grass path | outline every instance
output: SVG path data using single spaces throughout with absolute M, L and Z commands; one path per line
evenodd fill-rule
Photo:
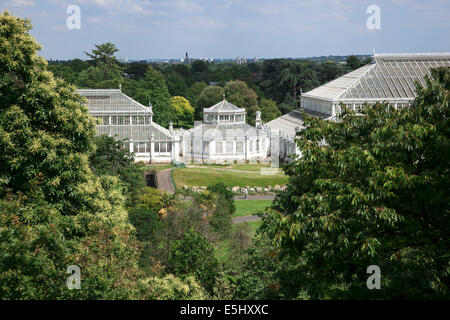
M 265 211 L 266 207 L 267 207 L 271 206 L 272 202 L 272 200 L 235 200 L 236 211 L 233 215 L 232 218 L 247 216 L 250 216 L 258 213 L 259 212 Z

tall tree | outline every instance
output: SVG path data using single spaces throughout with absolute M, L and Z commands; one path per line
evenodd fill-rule
M 186 98 L 178 96 L 176 96 L 171 98 L 170 102 L 171 102 L 173 109 L 174 107 L 176 111 L 176 115 L 177 125 L 179 121 L 179 120 L 192 121 L 193 121 L 194 117 L 194 109 Z
M 271 100 L 265 99 L 261 99 L 259 105 L 261 112 L 261 117 L 264 123 L 268 122 L 282 115 L 280 111 L 277 107 L 275 102 Z
M 144 86 L 137 94 L 138 98 L 138 101 L 146 105 L 151 102 L 153 106 L 154 116 L 155 121 L 166 128 L 171 121 L 175 121 L 176 117 L 176 109 L 171 105 L 170 100 L 171 97 L 163 76 L 160 72 L 149 66 L 143 82 Z
M 238 80 L 234 81 L 230 81 L 225 87 L 226 98 L 229 102 L 234 104 L 238 107 L 245 108 L 247 112 L 246 121 L 250 124 L 254 125 L 255 123 L 256 113 L 259 109 L 258 102 L 258 97 L 254 90 L 250 89 L 245 82 Z
M 449 298 L 450 224 L 450 171 L 450 110 L 449 105 L 450 71 L 447 67 L 432 71 L 434 79 L 426 77 L 427 87 L 417 89 L 418 96 L 410 107 L 398 110 L 386 104 L 367 106 L 360 116 L 345 107 L 339 123 L 305 117 L 305 130 L 299 132 L 298 145 L 303 155 L 287 166 L 286 172 L 290 177 L 287 191 L 278 195 L 275 206 L 264 227 L 276 245 L 283 268 L 277 272 L 281 295 L 285 298 L 297 298 L 305 293 L 312 298 L 351 298 L 418 299 Z M 381 269 L 381 290 L 368 290 L 366 283 L 369 276 L 366 271 L 373 264 Z
M 354 70 L 359 68 L 360 66 L 361 68 L 361 60 L 355 56 L 354 55 L 350 55 L 352 56 L 347 57 L 346 61 L 346 65 L 350 70 Z
M 47 69 L 46 61 L 36 53 L 40 47 L 29 33 L 31 26 L 30 20 L 17 18 L 6 12 L 0 15 L 0 148 L 0 226 L 0 299 L 63 299 L 136 298 L 139 271 L 136 262 L 137 247 L 123 206 L 123 197 L 117 178 L 109 176 L 97 176 L 92 173 L 88 160 L 94 149 L 95 123 L 84 104 L 84 100 L 75 92 L 75 88 L 64 83 L 63 79 L 55 79 Z M 65 285 L 67 268 L 70 264 L 82 266 L 82 290 L 69 290 Z
M 109 64 L 115 62 L 115 53 L 119 51 L 113 43 L 108 42 L 106 43 L 95 45 L 96 49 L 92 49 L 91 53 L 85 52 L 85 54 L 93 60 L 96 65 L 99 62 L 106 63 L 104 64 Z
M 214 105 L 223 99 L 224 88 L 217 86 L 209 86 L 204 88 L 198 96 L 195 102 L 196 107 L 195 112 L 195 119 L 201 119 L 203 110 L 204 108 L 208 108 Z

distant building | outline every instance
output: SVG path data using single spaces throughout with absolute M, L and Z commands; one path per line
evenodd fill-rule
M 190 62 L 190 59 L 188 55 L 188 52 L 185 53 L 185 58 L 184 63 L 186 64 L 190 64 L 191 60 Z
M 247 59 L 244 57 L 240 58 L 242 57 L 237 57 L 236 59 L 236 63 L 239 64 L 243 64 L 247 63 Z
M 372 104 L 379 102 L 386 102 L 395 108 L 407 107 L 416 97 L 415 84 L 417 80 L 422 86 L 426 85 L 424 78 L 425 75 L 431 76 L 430 69 L 441 66 L 450 67 L 450 53 L 443 54 L 374 54 L 372 63 L 364 66 L 301 95 L 301 107 L 271 121 L 267 123 L 268 127 L 274 130 L 279 130 L 281 138 L 280 142 L 281 158 L 287 157 L 294 148 L 288 144 L 295 144 L 294 139 L 297 131 L 304 126 L 301 114 L 301 109 L 310 115 L 335 121 L 341 111 L 340 104 L 344 104 L 357 112 L 362 108 L 365 103 Z M 282 153 L 284 149 L 286 154 Z
M 261 113 L 257 111 L 256 126 L 251 126 L 245 122 L 246 112 L 245 108 L 240 108 L 226 101 L 224 96 L 222 101 L 211 107 L 203 109 L 204 118 L 202 122 L 196 124 L 193 128 L 187 131 L 181 132 L 182 140 L 181 152 L 183 156 L 183 161 L 188 162 L 193 161 L 197 163 L 212 163 L 256 161 L 269 161 L 270 151 L 270 133 L 266 127 L 262 125 L 261 117 Z
M 415 81 L 419 82 L 422 86 L 426 85 L 424 78 L 425 75 L 431 76 L 430 69 L 441 66 L 450 67 L 450 53 L 445 54 L 374 54 L 372 63 L 364 66 L 306 93 L 301 95 L 301 108 L 335 118 L 340 112 L 340 102 L 357 111 L 363 107 L 364 103 L 373 104 L 377 102 L 387 102 L 395 108 L 407 107 L 416 97 L 415 86 Z
M 151 105 L 147 107 L 134 100 L 122 93 L 120 89 L 84 89 L 76 91 L 87 100 L 87 106 L 90 113 L 98 120 L 97 129 L 97 134 L 101 135 L 104 134 L 119 140 L 123 140 L 125 144 L 125 148 L 134 153 L 136 161 L 142 161 L 156 163 L 165 163 L 178 162 L 179 152 L 179 142 L 170 131 L 157 124 L 153 120 L 153 111 Z

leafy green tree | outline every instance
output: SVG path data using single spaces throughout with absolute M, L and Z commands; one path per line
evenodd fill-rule
M 147 64 L 145 63 L 136 62 L 132 62 L 127 64 L 125 69 L 124 70 L 125 73 L 130 77 L 135 80 L 143 79 L 147 70 Z
M 36 53 L 41 48 L 28 33 L 32 26 L 29 20 L 17 18 L 6 12 L 0 15 L 0 107 L 0 205 L 1 216 L 0 243 L 0 299 L 62 299 L 137 298 L 137 281 L 140 271 L 137 267 L 139 253 L 128 222 L 121 188 L 116 177 L 94 175 L 91 170 L 88 159 L 94 151 L 95 122 L 84 105 L 82 98 L 75 92 L 75 88 L 54 77 L 47 69 L 46 61 Z M 69 290 L 65 284 L 67 267 L 72 264 L 81 265 L 83 272 L 82 290 Z
M 350 70 L 354 70 L 359 68 L 360 66 L 361 68 L 361 60 L 355 56 L 354 55 L 350 55 L 352 56 L 347 57 L 346 61 L 346 65 Z
M 114 138 L 106 135 L 102 135 L 94 138 L 94 142 L 96 146 L 95 152 L 90 155 L 89 161 L 93 172 L 98 175 L 114 175 L 120 178 L 121 184 L 124 188 L 124 192 L 128 199 L 127 205 L 132 206 L 136 203 L 137 195 L 140 189 L 144 187 L 144 180 L 142 170 L 142 164 L 135 163 L 134 158 L 132 153 L 125 149 L 122 141 L 118 141 Z
M 102 189 L 89 167 L 88 156 L 94 149 L 93 137 L 95 132 L 95 122 L 84 105 L 81 97 L 75 92 L 74 88 L 67 85 L 60 79 L 54 79 L 52 74 L 46 70 L 46 62 L 35 53 L 41 47 L 34 42 L 28 32 L 31 27 L 30 21 L 13 17 L 6 12 L 1 17 L 2 30 L 0 35 L 3 47 L 8 49 L 0 53 L 0 139 L 1 161 L 0 174 L 0 195 L 4 195 L 7 189 L 11 192 L 27 192 L 31 187 L 29 181 L 41 176 L 44 180 L 42 186 L 46 199 L 51 203 L 58 203 L 64 206 L 66 214 L 74 214 L 83 210 L 94 212 L 98 209 L 94 196 L 101 197 Z M 21 53 L 18 57 L 15 53 Z
M 246 83 L 237 79 L 236 81 L 231 81 L 225 86 L 226 100 L 241 108 L 245 108 L 247 112 L 246 121 L 250 124 L 255 125 L 256 113 L 259 109 L 258 102 L 258 97 L 254 91 L 248 87 Z
M 176 111 L 170 102 L 170 94 L 163 76 L 160 72 L 149 66 L 145 75 L 144 88 L 138 94 L 138 101 L 147 105 L 149 101 L 152 103 L 153 107 L 155 123 L 156 122 L 165 127 L 169 126 L 169 122 L 176 120 Z
M 224 200 L 226 201 L 228 209 L 230 215 L 234 214 L 236 210 L 235 204 L 234 195 L 232 191 L 227 189 L 227 187 L 224 183 L 220 182 L 213 185 L 210 185 L 206 188 L 211 192 L 217 194 Z
M 261 99 L 259 105 L 261 113 L 262 120 L 266 123 L 281 116 L 282 115 L 280 111 L 277 107 L 275 102 L 271 100 L 265 99 Z
M 202 119 L 202 113 L 204 108 L 208 108 L 214 105 L 222 100 L 223 98 L 224 89 L 222 87 L 214 86 L 209 86 L 204 88 L 198 96 L 195 102 L 196 107 L 195 112 L 195 116 L 194 114 L 195 119 Z
M 324 63 L 320 64 L 319 69 L 318 80 L 319 80 L 321 84 L 326 83 L 335 79 L 343 74 L 343 71 L 338 64 L 332 61 L 325 61 Z
M 91 66 L 87 69 L 82 71 L 78 76 L 77 81 L 77 86 L 81 88 L 91 88 L 95 89 L 99 88 L 103 89 L 118 88 L 119 86 L 124 80 L 121 69 L 117 64 L 106 64 L 102 62 L 98 62 L 97 66 Z
M 209 293 L 213 293 L 216 281 L 219 274 L 219 264 L 215 254 L 215 249 L 212 244 L 207 241 L 202 235 L 192 228 L 179 240 L 175 241 L 172 248 L 168 263 L 168 270 L 178 277 L 179 275 L 182 279 L 189 275 L 195 275 L 196 278 Z
M 191 71 L 194 73 L 204 73 L 208 72 L 208 64 L 205 62 L 201 60 L 196 60 L 192 62 L 191 67 Z
M 64 79 L 67 83 L 75 84 L 76 82 L 76 78 L 77 78 L 75 73 L 69 66 L 58 64 L 50 64 L 48 68 L 54 75 L 56 77 Z
M 277 248 L 271 243 L 271 239 L 267 236 L 266 232 L 258 232 L 255 236 L 251 245 L 241 253 L 243 261 L 242 266 L 236 279 L 236 287 L 234 299 L 256 300 L 273 299 L 279 298 L 279 281 L 277 278 L 277 272 L 279 268 Z
M 194 108 L 196 111 L 198 108 L 197 103 L 197 99 L 200 94 L 204 88 L 205 89 L 208 85 L 204 82 L 195 82 L 189 87 L 187 97 L 191 104 Z M 194 119 L 198 120 L 197 118 Z
M 123 80 L 123 73 L 122 68 L 118 63 L 114 55 L 118 50 L 114 44 L 108 42 L 100 45 L 95 45 L 96 49 L 92 50 L 92 53 L 85 52 L 86 55 L 92 58 L 90 67 L 80 72 L 77 82 L 77 86 L 84 88 L 117 88 Z
M 344 107 L 340 122 L 335 123 L 307 117 L 305 121 L 306 128 L 299 133 L 298 144 L 303 156 L 287 166 L 286 172 L 290 177 L 287 191 L 278 195 L 274 209 L 271 213 L 272 221 L 265 226 L 284 260 L 289 262 L 278 274 L 281 295 L 286 298 L 296 298 L 302 295 L 301 289 L 314 299 L 333 298 L 433 299 L 450 297 L 449 250 L 450 244 L 448 235 L 450 230 L 449 197 L 450 183 L 449 108 L 450 71 L 447 67 L 432 71 L 434 79 L 426 78 L 427 88 L 417 87 L 418 96 L 409 108 L 397 110 L 386 104 L 367 106 L 359 116 Z M 381 268 L 381 290 L 367 290 L 367 267 L 375 264 Z
M 205 300 L 209 298 L 209 296 L 204 289 L 195 278 L 194 276 L 188 276 L 181 279 L 171 274 L 161 277 L 154 277 L 148 278 L 142 281 L 144 288 L 151 288 L 151 290 L 146 291 L 143 296 L 145 299 L 174 300 Z
M 170 101 L 173 108 L 175 108 L 177 117 L 176 116 L 177 122 L 178 125 L 179 120 L 189 121 L 193 121 L 194 119 L 194 114 L 195 110 L 194 109 L 186 98 L 179 96 L 174 96 L 176 97 L 172 97 Z
M 115 53 L 119 51 L 115 45 L 115 44 L 108 42 L 107 43 L 99 44 L 100 45 L 95 45 L 96 49 L 92 50 L 92 52 L 91 53 L 85 52 L 85 54 L 91 58 L 94 62 L 96 64 L 99 62 L 106 64 L 110 64 L 114 62 L 115 60 L 115 56 L 114 58 Z
M 170 198 L 166 192 L 162 190 L 150 187 L 145 187 L 140 189 L 137 195 L 137 207 L 145 208 L 150 210 L 154 210 L 157 212 L 166 206 L 170 200 Z
M 289 61 L 287 67 L 282 70 L 279 78 L 280 84 L 285 85 L 291 90 L 291 95 L 292 101 L 298 103 L 298 98 L 300 94 L 300 90 L 308 91 L 314 87 L 318 84 L 316 74 L 305 62 L 301 61 Z
M 187 97 L 188 86 L 187 85 L 185 80 L 182 76 L 177 73 L 173 72 L 169 72 L 165 77 L 165 78 L 169 92 L 172 96 L 180 96 Z

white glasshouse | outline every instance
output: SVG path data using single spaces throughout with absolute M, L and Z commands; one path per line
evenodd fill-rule
M 386 102 L 396 108 L 406 107 L 415 99 L 415 82 L 417 81 L 425 87 L 424 75 L 431 76 L 430 69 L 445 66 L 450 67 L 450 54 L 378 54 L 373 57 L 372 63 L 364 66 L 324 85 L 301 95 L 301 108 L 329 116 L 336 117 L 340 112 L 340 104 L 343 103 L 357 112 L 365 103 Z
M 195 123 L 194 128 L 186 131 L 180 130 L 174 131 L 171 124 L 168 130 L 154 122 L 151 104 L 147 107 L 123 94 L 120 89 L 90 89 L 78 90 L 78 93 L 87 99 L 87 106 L 91 114 L 98 119 L 97 132 L 125 141 L 125 147 L 135 154 L 135 160 L 156 163 L 202 162 L 211 163 L 257 161 L 268 161 L 289 160 L 291 155 L 300 155 L 295 142 L 296 132 L 303 127 L 301 109 L 310 114 L 331 120 L 335 120 L 340 111 L 341 102 L 357 111 L 366 103 L 387 102 L 396 108 L 407 107 L 415 99 L 415 80 L 425 86 L 424 75 L 430 75 L 430 68 L 443 66 L 450 67 L 450 54 L 384 54 L 374 55 L 372 63 L 364 66 L 341 77 L 301 95 L 301 107 L 265 124 L 261 120 L 261 114 L 257 111 L 256 126 L 250 126 L 245 122 L 246 114 L 245 109 L 236 106 L 224 100 L 209 108 L 205 108 L 203 121 Z
M 153 121 L 153 113 L 151 105 L 147 107 L 134 100 L 122 93 L 120 89 L 83 89 L 77 90 L 79 94 L 87 99 L 87 106 L 91 114 L 98 119 L 97 132 L 100 135 L 104 134 L 125 142 L 125 147 L 135 154 L 136 161 L 143 161 L 155 163 L 164 163 L 177 162 L 179 155 L 179 140 L 168 130 L 159 125 Z
M 257 111 L 256 124 L 254 127 L 246 123 L 246 110 L 238 107 L 226 101 L 225 96 L 222 101 L 211 107 L 203 109 L 203 122 L 196 122 L 194 128 L 181 133 L 182 137 L 182 148 L 183 160 L 188 162 L 191 161 L 204 163 L 241 162 L 256 160 L 262 161 L 267 160 L 270 153 L 270 137 L 267 128 L 263 126 L 260 118 L 261 113 Z
M 298 130 L 304 126 L 301 116 L 302 109 L 310 115 L 336 121 L 336 117 L 340 112 L 340 103 L 357 111 L 366 103 L 371 104 L 378 102 L 387 102 L 395 108 L 407 107 L 416 98 L 415 85 L 416 80 L 425 87 L 425 75 L 431 76 L 431 69 L 438 67 L 450 67 L 450 53 L 432 53 L 428 54 L 375 54 L 371 63 L 301 95 L 301 107 L 267 123 L 268 128 L 280 131 L 280 158 L 285 159 L 291 154 L 300 154 L 295 145 L 294 138 Z

